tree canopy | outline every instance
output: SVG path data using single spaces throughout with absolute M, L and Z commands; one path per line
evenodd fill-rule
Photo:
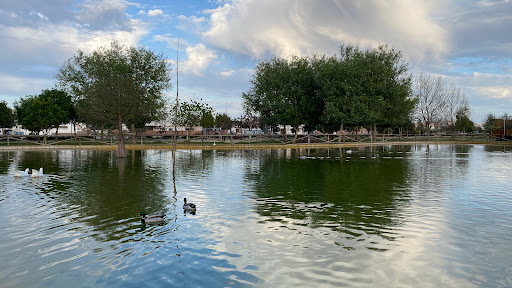
M 59 125 L 67 122 L 74 117 L 75 109 L 71 97 L 65 91 L 54 89 L 49 90 L 43 90 L 41 94 L 34 96 L 28 96 L 15 103 L 15 108 L 18 120 L 18 121 L 24 128 L 36 133 L 53 128 L 58 128 Z
M 416 102 L 411 96 L 411 77 L 408 73 L 408 64 L 403 62 L 401 52 L 384 46 L 363 51 L 354 46 L 342 46 L 340 50 L 341 55 L 329 57 L 322 55 L 311 57 L 294 57 L 289 60 L 274 57 L 269 61 L 260 62 L 255 69 L 250 90 L 242 95 L 246 110 L 257 113 L 264 124 L 272 126 L 279 125 L 292 125 L 296 130 L 302 124 L 308 132 L 316 129 L 329 132 L 343 129 L 344 123 L 353 126 L 362 125 L 398 128 L 404 126 L 411 122 L 411 116 Z
M 14 114 L 12 109 L 8 107 L 6 102 L 4 101 L 0 101 L 0 128 L 10 128 L 14 126 Z
M 223 130 L 228 130 L 232 128 L 232 121 L 230 117 L 225 113 L 221 113 L 223 114 L 217 114 L 215 118 L 215 126 L 222 129 Z
M 458 113 L 456 116 L 456 120 L 455 125 L 456 130 L 462 132 L 469 132 L 471 133 L 475 131 L 474 123 L 471 121 L 467 115 L 462 113 Z
M 151 121 L 160 119 L 165 115 L 164 102 L 164 91 L 171 88 L 170 75 L 170 66 L 164 57 L 144 48 L 126 47 L 116 42 L 112 42 L 110 47 L 100 47 L 89 55 L 80 50 L 61 67 L 56 77 L 60 85 L 75 97 L 77 104 L 77 112 L 83 122 L 89 125 L 99 127 L 116 127 L 119 134 L 118 157 L 126 157 L 126 151 L 124 147 L 123 132 L 123 125 L 132 125 L 138 126 Z
M 184 126 L 190 128 L 194 126 L 202 126 L 208 128 L 213 126 L 213 109 L 206 103 L 199 101 L 192 100 L 179 103 L 178 111 L 178 115 L 172 117 L 171 121 L 178 125 Z M 173 111 L 175 111 L 175 106 L 171 105 L 171 116 Z

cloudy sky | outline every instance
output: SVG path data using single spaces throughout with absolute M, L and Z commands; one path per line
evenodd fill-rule
M 385 44 L 402 51 L 412 73 L 427 72 L 446 76 L 448 80 L 463 89 L 470 102 L 474 121 L 481 122 L 488 113 L 499 115 L 512 112 L 512 0 L 428 0 L 371 0 L 363 1 L 341 0 L 216 0 L 10 0 L 1 0 L 0 5 L 0 101 L 5 100 L 11 107 L 15 101 L 26 95 L 34 95 L 55 85 L 54 76 L 61 65 L 79 49 L 89 52 L 114 40 L 127 44 L 147 47 L 175 62 L 179 42 L 181 66 L 185 67 L 180 74 L 180 96 L 186 99 L 204 99 L 218 112 L 226 112 L 231 116 L 239 116 L 241 112 L 241 94 L 249 89 L 252 70 L 259 61 L 266 60 L 273 56 L 308 55 L 316 53 L 334 55 L 342 44 L 355 44 L 362 48 Z M 175 96 L 175 87 L 167 94 Z

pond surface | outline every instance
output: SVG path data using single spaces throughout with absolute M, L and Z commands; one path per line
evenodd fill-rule
M 130 151 L 128 159 L 119 161 L 113 152 L 70 150 L 44 151 L 0 151 L 0 287 L 372 287 L 512 287 L 512 147 L 494 146 L 417 145 L 407 146 L 362 147 L 352 149 L 208 151 L 177 151 L 176 193 L 172 177 L 172 151 Z M 168 222 L 158 225 L 141 225 L 139 213 L 142 209 L 150 213 L 166 213 Z M 30 177 L 14 178 L 14 170 L 44 167 L 45 176 L 39 179 Z M 198 206 L 197 214 L 185 214 L 182 208 L 184 197 Z

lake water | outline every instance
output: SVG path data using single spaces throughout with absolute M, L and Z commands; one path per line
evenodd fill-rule
M 127 160 L 117 160 L 114 152 L 77 150 L 33 151 L 0 151 L 0 287 L 344 287 L 512 287 L 512 147 L 473 145 L 419 145 L 366 147 L 346 149 L 209 151 L 177 151 L 176 193 L 173 186 L 171 151 L 162 150 L 130 151 Z M 168 222 L 158 225 L 141 225 L 139 213 L 142 209 L 150 213 L 166 213 Z M 13 177 L 15 171 L 27 168 L 44 168 L 45 176 L 39 179 Z M 184 197 L 198 206 L 197 214 L 185 214 L 182 208 Z

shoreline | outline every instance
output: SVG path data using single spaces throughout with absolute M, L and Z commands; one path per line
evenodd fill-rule
M 479 141 L 465 142 L 435 141 L 413 141 L 401 142 L 393 141 L 391 142 L 342 143 L 318 144 L 309 144 L 305 143 L 291 144 L 228 144 L 206 145 L 183 145 L 177 144 L 176 149 L 179 150 L 219 150 L 270 149 L 291 149 L 322 148 L 320 149 L 333 148 L 362 147 L 372 146 L 399 145 L 478 145 L 501 146 L 512 146 L 512 142 L 483 142 Z M 60 145 L 56 146 L 52 145 L 30 146 L 5 146 L 0 147 L 0 151 L 33 150 L 94 150 L 117 151 L 117 145 Z M 125 145 L 126 150 L 173 150 L 175 145 Z

